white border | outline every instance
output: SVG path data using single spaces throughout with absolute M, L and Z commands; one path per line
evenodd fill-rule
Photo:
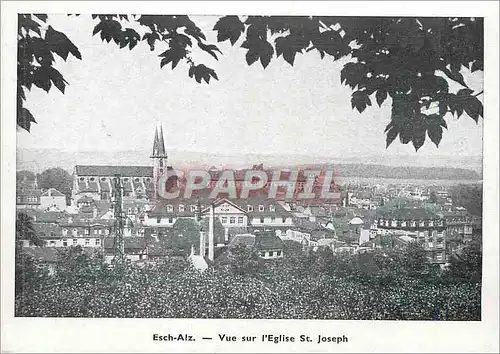
M 498 81 L 499 6 L 496 2 L 269 2 L 51 2 L 2 2 L 1 115 L 1 226 L 1 276 L 2 352 L 244 352 L 324 352 L 328 351 L 357 352 L 498 352 L 498 259 L 499 255 L 498 238 L 498 164 L 499 98 Z M 13 250 L 14 240 L 16 143 L 15 127 L 16 33 L 16 16 L 17 12 L 46 13 L 176 13 L 201 14 L 309 14 L 369 16 L 485 16 L 485 108 L 484 135 L 484 249 L 483 320 L 479 322 L 443 322 L 343 321 L 221 320 L 81 319 L 31 319 L 13 318 Z M 346 335 L 350 338 L 350 343 L 335 345 L 270 344 L 260 343 L 250 345 L 209 342 L 180 343 L 152 342 L 152 333 L 195 333 L 196 335 L 216 337 L 217 333 L 244 335 L 266 333 Z

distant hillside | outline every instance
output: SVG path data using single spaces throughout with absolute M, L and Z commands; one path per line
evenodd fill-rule
M 367 164 L 337 164 L 332 166 L 337 176 L 346 177 L 386 178 L 403 179 L 421 179 L 444 180 L 477 180 L 482 178 L 476 171 L 460 168 L 440 167 L 436 167 L 390 166 Z
M 246 154 L 239 155 L 219 154 L 211 154 L 172 150 L 168 152 L 170 162 L 174 167 L 183 168 L 193 166 L 197 168 L 206 169 L 213 165 L 219 168 L 247 168 L 263 162 L 265 168 L 294 168 L 298 167 L 309 168 L 333 168 L 337 176 L 346 177 L 379 178 L 412 179 L 456 180 L 476 180 L 481 179 L 481 157 L 473 157 L 467 159 L 460 157 L 455 159 L 436 156 L 432 159 L 425 159 L 421 157 L 397 156 L 386 161 L 380 158 L 366 157 L 327 158 L 323 157 L 289 156 Z M 71 172 L 76 164 L 113 165 L 150 165 L 149 150 L 127 151 L 72 152 L 55 150 L 36 150 L 18 148 L 17 153 L 17 170 L 27 169 L 36 173 L 52 167 L 61 167 Z M 287 161 L 287 165 L 283 165 L 283 161 Z

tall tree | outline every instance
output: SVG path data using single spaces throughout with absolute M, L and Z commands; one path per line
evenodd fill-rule
M 44 241 L 39 238 L 35 231 L 33 224 L 33 220 L 30 216 L 23 212 L 18 212 L 16 218 L 16 241 L 28 240 L 31 245 L 40 246 L 44 246 Z
M 59 167 L 51 168 L 44 171 L 38 175 L 38 183 L 39 187 L 43 189 L 54 188 L 66 195 L 67 200 L 69 200 L 71 196 L 72 186 L 73 181 L 71 175 L 65 170 Z
M 438 147 L 442 138 L 443 128 L 447 129 L 445 115 L 462 116 L 464 112 L 476 122 L 483 116 L 483 106 L 478 97 L 482 92 L 473 92 L 464 80 L 463 72 L 483 70 L 483 55 L 484 39 L 482 18 L 411 18 L 296 16 L 224 16 L 219 19 L 213 29 L 217 34 L 217 42 L 229 41 L 233 46 L 241 39 L 240 46 L 246 50 L 246 63 L 251 66 L 258 60 L 265 69 L 273 58 L 281 57 L 292 66 L 297 55 L 314 51 L 324 58 L 336 60 L 346 57 L 352 59 L 341 69 L 340 80 L 353 90 L 351 101 L 352 108 L 362 112 L 375 100 L 380 107 L 388 99 L 393 100 L 390 121 L 385 130 L 387 147 L 397 138 L 404 144 L 412 143 L 417 151 L 424 143 L 427 137 Z M 170 64 L 173 70 L 182 61 L 187 69 L 188 75 L 199 83 L 218 78 L 216 72 L 205 64 L 193 62 L 192 53 L 197 48 L 217 60 L 221 50 L 214 44 L 207 43 L 205 33 L 187 16 L 106 14 L 91 16 L 97 22 L 91 34 L 100 36 L 102 40 L 132 50 L 140 42 L 145 42 L 151 50 L 160 52 L 160 68 Z M 60 72 L 52 66 L 55 53 L 66 60 L 70 54 L 81 60 L 81 54 L 67 36 L 47 25 L 47 15 L 20 14 L 18 22 L 18 125 L 28 131 L 35 120 L 31 112 L 24 107 L 25 95 L 24 89 L 30 89 L 34 85 L 48 92 L 54 84 L 63 94 L 67 84 Z M 462 87 L 456 92 L 450 92 L 449 82 L 455 82 Z M 145 35 L 139 35 L 136 28 L 146 30 Z
M 16 171 L 16 181 L 17 183 L 21 182 L 26 181 L 32 182 L 35 181 L 36 175 L 31 171 L 26 170 Z

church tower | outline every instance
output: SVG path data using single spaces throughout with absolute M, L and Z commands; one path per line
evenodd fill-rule
M 153 171 L 154 193 L 154 198 L 158 197 L 158 183 L 160 176 L 164 175 L 169 168 L 167 165 L 167 155 L 164 142 L 162 126 L 160 124 L 160 133 L 156 127 L 155 131 L 155 135 L 154 139 L 152 155 L 150 157 L 153 161 Z

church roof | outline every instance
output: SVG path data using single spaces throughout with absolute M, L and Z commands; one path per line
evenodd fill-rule
M 61 196 L 65 196 L 65 195 L 57 190 L 58 189 L 52 188 L 50 188 L 41 195 L 43 196 Z
M 99 165 L 77 165 L 75 168 L 77 176 L 113 176 L 118 174 L 124 177 L 153 177 L 153 166 L 121 166 Z

